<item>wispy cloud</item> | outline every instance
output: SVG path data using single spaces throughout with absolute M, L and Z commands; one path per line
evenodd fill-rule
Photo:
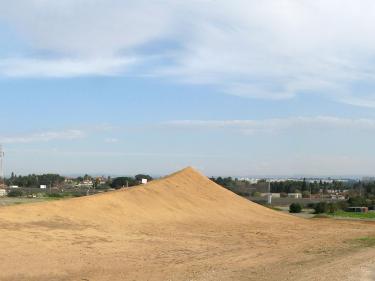
M 58 59 L 19 59 L 21 58 L 13 59 L 0 60 L 0 75 L 11 77 L 72 77 L 94 75 L 117 75 L 121 74 L 127 70 L 127 68 L 134 64 L 135 60 L 134 58 L 123 58 L 119 57 L 117 58 L 97 58 L 75 59 L 64 58 Z
M 65 130 L 63 131 L 49 131 L 29 134 L 12 136 L 8 136 L 0 137 L 0 143 L 7 144 L 22 143 L 45 142 L 53 141 L 58 140 L 72 140 L 81 139 L 87 136 L 86 132 L 79 130 Z
M 15 30 L 32 50 L 17 57 L 0 59 L 0 75 L 15 77 L 72 77 L 86 75 L 118 75 L 129 71 L 133 74 L 144 75 L 155 75 L 185 83 L 200 83 L 212 85 L 224 93 L 259 99 L 287 99 L 303 93 L 325 95 L 337 101 L 353 105 L 374 107 L 375 99 L 374 69 L 375 43 L 373 33 L 375 6 L 373 0 L 321 0 L 281 1 L 277 0 L 189 1 L 166 0 L 162 1 L 131 0 L 127 1 L 105 0 L 46 1 L 24 0 L 16 0 L 3 2 L 0 12 L 0 20 Z M 47 54 L 48 59 L 34 56 L 29 54 Z M 157 62 L 148 60 L 156 57 L 162 58 Z M 133 64 L 141 67 L 129 69 Z M 359 83 L 367 87 L 358 87 Z
M 319 116 L 315 117 L 302 117 L 280 118 L 257 120 L 180 120 L 170 121 L 163 124 L 166 128 L 185 129 L 194 129 L 217 130 L 229 130 L 227 129 L 235 130 L 239 132 L 247 134 L 262 133 L 274 133 L 289 130 L 338 130 L 368 130 L 375 131 L 375 119 L 359 119 L 341 118 L 329 116 Z

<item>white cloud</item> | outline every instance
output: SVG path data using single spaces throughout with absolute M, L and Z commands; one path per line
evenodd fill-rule
M 0 74 L 10 77 L 72 77 L 92 75 L 114 75 L 122 73 L 126 68 L 134 63 L 134 59 L 128 58 L 107 58 L 103 59 L 94 58 L 90 59 L 32 59 L 9 59 L 0 61 Z
M 81 139 L 86 136 L 86 132 L 79 130 L 67 130 L 63 131 L 49 131 L 22 135 L 3 137 L 0 136 L 0 143 L 6 144 L 23 143 L 43 142 L 47 142 L 57 140 L 72 140 Z
M 257 120 L 177 120 L 168 122 L 162 125 L 168 128 L 183 129 L 225 130 L 230 129 L 246 134 L 263 133 L 274 133 L 289 130 L 360 130 L 375 131 L 375 119 L 359 119 L 341 118 L 329 116 L 318 116 L 316 117 L 300 117 L 280 118 Z
M 261 1 L 253 0 L 194 0 L 190 1 L 168 0 L 149 1 L 143 0 L 120 1 L 116 0 L 70 0 L 58 1 L 36 0 L 13 0 L 1 4 L 0 19 L 15 29 L 36 54 L 48 54 L 48 59 L 42 56 L 22 54 L 19 58 L 5 58 L 0 64 L 0 75 L 15 76 L 53 76 L 112 75 L 131 71 L 140 75 L 149 74 L 172 78 L 180 82 L 209 84 L 224 92 L 245 97 L 268 99 L 282 99 L 291 98 L 301 93 L 326 95 L 338 101 L 359 106 L 375 106 L 374 77 L 375 37 L 373 36 L 375 23 L 375 3 L 371 0 L 265 0 Z M 138 70 L 128 69 L 134 64 L 141 66 Z M 157 63 L 148 61 L 156 57 L 161 58 Z

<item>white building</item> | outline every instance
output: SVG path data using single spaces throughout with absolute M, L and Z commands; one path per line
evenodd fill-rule
M 270 195 L 273 197 L 271 198 L 279 198 L 281 197 L 280 193 L 260 193 L 261 198 L 262 197 L 266 197 Z
M 7 195 L 7 191 L 4 189 L 0 189 L 0 197 L 3 197 Z
M 297 199 L 302 198 L 302 194 L 300 193 L 288 193 L 288 197 L 290 198 L 294 198 Z

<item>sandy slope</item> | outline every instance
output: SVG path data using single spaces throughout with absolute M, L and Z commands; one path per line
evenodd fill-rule
M 209 280 L 342 280 L 349 277 L 364 261 L 375 255 L 371 248 L 364 251 L 353 250 L 353 245 L 346 240 L 375 234 L 375 224 L 324 220 L 308 221 L 270 210 L 248 201 L 222 188 L 190 167 L 166 178 L 149 183 L 145 186 L 93 196 L 68 200 L 0 208 L 0 260 L 0 280 L 159 280 L 164 281 Z

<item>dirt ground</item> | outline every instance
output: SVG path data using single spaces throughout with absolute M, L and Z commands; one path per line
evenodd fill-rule
M 374 280 L 372 270 L 375 264 L 375 248 L 367 247 L 356 242 L 356 238 L 375 237 L 375 222 L 340 221 L 328 219 L 302 219 L 268 209 L 248 201 L 220 187 L 193 169 L 189 168 L 141 187 L 74 199 L 4 207 L 0 207 L 0 280 L 8 281 L 23 280 L 27 281 L 78 280 L 180 281 L 261 280 Z

